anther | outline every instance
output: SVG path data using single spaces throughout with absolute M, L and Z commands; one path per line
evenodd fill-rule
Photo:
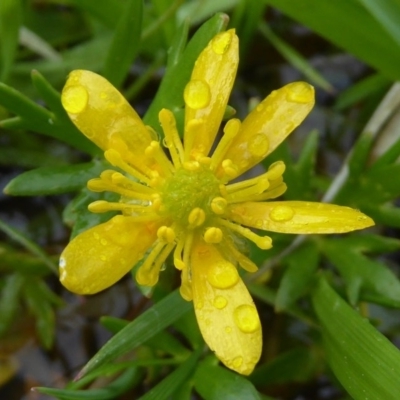
M 204 223 L 206 216 L 204 211 L 200 208 L 196 207 L 190 213 L 188 218 L 188 222 L 191 228 L 195 228 L 200 226 Z
M 227 204 L 227 200 L 222 197 L 215 197 L 211 202 L 211 209 L 215 214 L 220 215 L 224 214 L 226 209 Z
M 199 170 L 200 166 L 200 163 L 197 161 L 187 161 L 183 163 L 183 168 L 188 171 L 192 171 L 193 172 Z
M 219 243 L 222 241 L 223 235 L 221 228 L 211 227 L 209 229 L 208 227 L 203 237 L 206 243 L 215 244 Z
M 166 243 L 173 243 L 176 237 L 174 230 L 170 227 L 165 226 L 161 226 L 158 230 L 157 233 L 157 237 L 161 240 Z
M 229 159 L 224 159 L 222 163 L 222 169 L 224 170 L 225 174 L 228 179 L 232 179 L 233 177 L 237 176 L 238 172 L 238 167 Z
M 275 162 L 269 166 L 267 174 L 266 174 L 270 180 L 274 180 L 278 178 L 283 175 L 284 172 L 286 167 L 285 165 L 282 161 L 278 161 L 276 162 Z

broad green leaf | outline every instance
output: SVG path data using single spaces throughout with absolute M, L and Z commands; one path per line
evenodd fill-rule
M 37 387 L 33 390 L 54 397 L 61 400 L 112 400 L 126 392 L 137 383 L 137 379 L 138 375 L 141 376 L 139 369 L 140 368 L 134 367 L 128 369 L 107 387 L 99 389 L 80 390 L 58 389 L 54 389 L 42 387 Z
M 374 0 L 358 0 L 369 12 L 374 19 L 376 19 L 387 32 L 396 42 L 400 49 L 400 3 L 396 0 L 380 0 L 377 2 Z
M 358 303 L 360 295 L 367 299 L 372 299 L 378 303 L 394 307 L 400 307 L 400 281 L 384 264 L 370 259 L 349 246 L 345 239 L 337 239 L 323 242 L 322 251 L 335 266 L 347 284 L 347 292 L 350 303 L 354 305 Z
M 118 357 L 132 350 L 145 342 L 162 330 L 177 320 L 191 308 L 192 304 L 182 299 L 178 290 L 176 290 L 154 305 L 148 310 L 131 322 L 107 342 L 99 351 L 86 365 L 80 373 L 79 377 L 83 376 L 100 366 L 113 361 Z
M 280 354 L 271 361 L 259 366 L 251 375 L 249 379 L 252 383 L 258 387 L 264 387 L 272 385 L 297 382 L 305 382 L 309 380 L 316 371 L 316 355 L 312 353 L 309 349 L 299 347 Z
M 202 349 L 200 348 L 191 354 L 178 368 L 159 383 L 143 396 L 139 400 L 166 400 L 170 398 L 174 393 L 192 374 L 196 366 L 198 360 L 201 354 Z
M 0 81 L 5 81 L 10 73 L 18 47 L 19 30 L 22 22 L 22 14 L 23 12 L 21 0 L 1 0 L 0 5 Z
M 397 67 L 400 63 L 400 56 L 399 47 L 397 43 L 366 9 L 362 6 L 358 0 L 339 0 L 331 1 L 309 0 L 267 0 L 267 4 L 271 5 L 310 28 L 335 44 L 351 53 L 373 67 L 392 80 L 400 80 L 400 71 Z
M 158 114 L 162 108 L 167 108 L 175 112 L 183 107 L 183 90 L 190 78 L 194 63 L 200 53 L 214 36 L 225 28 L 228 22 L 228 16 L 221 14 L 217 14 L 202 25 L 196 32 L 186 47 L 182 55 L 177 63 L 168 68 L 163 79 L 156 95 L 151 105 L 143 118 L 144 122 L 159 131 Z M 172 46 L 180 46 L 178 37 L 176 42 Z
M 292 305 L 303 295 L 310 289 L 311 285 L 315 279 L 315 273 L 318 267 L 319 259 L 319 252 L 315 244 L 311 242 L 304 245 L 297 249 L 288 256 L 285 261 L 288 265 L 288 266 L 283 276 L 277 293 L 275 307 L 278 312 L 286 309 Z
M 264 21 L 259 24 L 259 31 L 292 66 L 296 68 L 312 83 L 328 92 L 332 93 L 334 89 L 330 83 L 315 69 L 312 66 L 299 52 L 274 33 Z
M 2 146 L 0 149 L 0 165 L 9 166 L 13 166 L 25 168 L 36 168 L 46 166 L 55 166 L 65 164 L 65 160 L 59 156 L 54 155 L 49 153 L 44 153 L 43 150 L 34 149 L 11 146 Z
M 223 399 L 236 400 L 259 400 L 261 399 L 259 394 L 251 382 L 244 377 L 222 367 L 203 362 L 199 364 L 194 377 L 194 386 L 196 390 L 204 400 L 219 400 Z
M 1 220 L 0 221 L 0 231 L 4 232 L 10 238 L 21 245 L 34 255 L 46 265 L 46 267 L 54 273 L 58 274 L 58 269 L 52 259 L 36 244 L 22 233 Z
M 115 29 L 112 41 L 106 57 L 103 73 L 104 77 L 108 79 L 113 85 L 117 87 L 121 86 L 126 76 L 133 61 L 139 50 L 142 24 L 143 10 L 143 0 L 127 0 L 117 25 Z
M 19 309 L 19 301 L 24 281 L 24 278 L 21 274 L 15 273 L 8 276 L 4 278 L 4 286 L 0 294 L 0 337 L 4 334 L 9 327 L 12 321 L 16 315 Z
M 8 183 L 4 190 L 5 194 L 17 196 L 28 196 L 45 195 L 66 193 L 80 190 L 84 187 L 89 179 L 97 177 L 104 168 L 102 163 L 95 161 L 81 164 L 47 167 L 43 167 L 25 172 L 19 175 Z
M 377 400 L 397 400 L 400 390 L 399 370 L 400 366 L 400 351 L 385 337 L 355 311 L 330 287 L 326 281 L 322 278 L 317 286 L 312 298 L 314 309 L 320 321 L 328 362 L 333 371 L 340 382 L 354 400 L 363 400 L 367 398 Z

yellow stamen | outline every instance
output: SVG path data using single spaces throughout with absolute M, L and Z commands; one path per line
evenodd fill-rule
M 239 131 L 241 124 L 240 119 L 232 119 L 227 122 L 224 128 L 224 134 L 219 143 L 211 158 L 211 164 L 210 168 L 214 171 L 219 164 L 222 160 L 228 148 L 232 141 Z
M 131 190 L 145 193 L 149 193 L 153 194 L 154 193 L 154 189 L 152 188 L 131 180 L 122 174 L 118 172 L 114 172 L 111 176 L 111 182 L 117 185 Z
M 162 241 L 169 244 L 174 243 L 176 236 L 174 230 L 170 227 L 165 226 L 161 226 L 158 230 L 157 233 L 157 237 Z
M 175 267 L 179 270 L 183 270 L 185 267 L 185 265 L 182 258 L 182 252 L 184 247 L 185 241 L 185 239 L 184 238 L 180 238 L 177 243 L 175 248 L 173 257 L 174 259 L 174 263 Z
M 180 293 L 183 298 L 187 301 L 191 301 L 193 298 L 192 287 L 190 277 L 189 278 L 190 272 L 189 267 L 185 267 L 182 271 L 181 276 L 181 282 Z
M 220 215 L 224 214 L 226 209 L 227 204 L 227 200 L 225 198 L 221 197 L 215 197 L 211 202 L 211 209 L 215 214 Z
M 95 178 L 88 181 L 87 184 L 88 189 L 94 192 L 98 192 L 109 191 L 114 192 L 132 199 L 136 199 L 149 200 L 151 199 L 151 195 L 149 193 L 145 193 L 128 189 L 129 188 L 124 188 L 112 183 L 99 178 Z
M 109 149 L 105 151 L 104 155 L 108 162 L 112 165 L 117 167 L 121 169 L 130 175 L 137 178 L 140 181 L 144 182 L 148 184 L 149 182 L 149 178 L 134 167 L 133 167 L 126 162 L 124 161 L 119 152 L 114 149 Z
M 197 161 L 187 161 L 183 163 L 183 167 L 185 170 L 195 172 L 193 171 L 198 171 L 200 167 L 200 163 Z
M 228 240 L 224 240 L 222 248 L 226 246 L 228 249 L 228 254 L 234 257 L 242 268 L 247 271 L 250 272 L 255 272 L 259 269 L 258 268 L 255 263 L 254 263 L 247 257 L 242 253 L 241 253 L 230 239 L 226 239 Z
M 242 226 L 223 219 L 219 219 L 220 223 L 224 226 L 236 232 L 250 240 L 254 242 L 260 249 L 267 250 L 272 247 L 272 239 L 267 236 L 262 237 L 256 234 L 249 229 Z
M 277 186 L 272 189 L 267 190 L 266 192 L 261 194 L 250 196 L 245 200 L 247 201 L 262 201 L 275 198 L 280 196 L 284 194 L 288 186 L 284 183 L 279 183 Z
M 206 216 L 204 211 L 200 208 L 196 207 L 190 213 L 188 217 L 188 221 L 190 229 L 191 228 L 195 228 L 200 226 L 204 223 Z
M 171 155 L 171 157 L 176 168 L 180 167 L 184 159 L 184 152 L 182 144 L 176 127 L 176 123 L 174 115 L 170 110 L 166 109 L 162 109 L 159 113 L 159 118 L 165 137 L 165 141 Z
M 263 193 L 268 188 L 270 184 L 267 178 L 257 178 L 254 185 L 237 191 L 232 193 L 228 194 L 227 199 L 229 203 L 236 203 L 240 202 L 249 201 L 254 195 L 258 195 Z
M 146 211 L 147 206 L 141 205 L 134 205 L 118 202 L 110 202 L 101 200 L 90 203 L 88 206 L 88 210 L 94 213 L 102 213 L 110 211 L 122 211 L 126 214 L 131 214 L 135 211 L 141 213 Z
M 225 159 L 222 163 L 222 168 L 225 174 L 225 176 L 220 180 L 227 181 L 228 181 L 236 176 L 237 176 L 238 171 L 238 167 L 230 160 L 229 159 Z
M 204 235 L 204 241 L 207 243 L 212 243 L 216 244 L 221 242 L 223 238 L 223 234 L 220 228 L 212 227 L 209 228 L 208 227 Z
M 156 259 L 162 250 L 165 246 L 165 243 L 158 241 L 152 249 L 150 253 L 146 259 L 140 267 L 136 273 L 136 278 L 137 282 L 141 285 L 149 286 L 153 286 L 157 283 L 159 275 L 159 270 L 157 270 L 153 267 Z
M 174 170 L 174 167 L 170 160 L 169 160 L 164 152 L 161 148 L 160 143 L 157 141 L 152 141 L 145 151 L 146 156 L 151 157 L 153 157 L 156 161 L 161 167 L 163 172 L 169 177 Z
M 190 267 L 190 255 L 192 247 L 194 237 L 193 232 L 190 232 L 186 235 L 183 250 L 183 262 L 185 266 L 185 270 L 186 269 Z

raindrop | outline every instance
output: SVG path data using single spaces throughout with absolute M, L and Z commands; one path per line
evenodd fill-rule
M 235 266 L 226 260 L 223 260 L 218 263 L 214 264 L 207 272 L 207 279 L 211 285 L 215 287 L 215 288 L 224 289 L 231 287 L 237 283 L 239 279 L 239 275 Z
M 214 37 L 214 38 L 211 42 L 211 46 L 213 51 L 217 54 L 223 55 L 222 54 L 226 53 L 232 40 L 232 35 L 228 32 L 224 32 Z
M 61 268 L 65 268 L 66 266 L 66 262 L 65 258 L 61 257 L 59 261 L 59 267 Z
M 269 145 L 269 141 L 266 136 L 262 133 L 258 133 L 250 138 L 248 145 L 248 148 L 251 154 L 256 157 L 263 157 L 268 153 Z
M 306 104 L 312 102 L 314 98 L 314 90 L 312 86 L 307 83 L 303 82 L 295 82 L 286 86 L 287 90 L 287 100 L 291 102 L 300 103 Z
M 222 296 L 217 296 L 214 300 L 213 304 L 215 308 L 220 309 L 220 310 L 226 307 L 226 306 L 228 302 L 226 298 Z
M 107 245 L 107 243 L 108 243 L 106 239 L 102 238 L 104 239 L 100 239 L 102 240 L 100 241 L 103 246 Z
M 247 333 L 251 333 L 255 331 L 260 328 L 260 323 L 257 311 L 253 305 L 244 304 L 237 307 L 234 311 L 234 319 L 235 323 L 242 332 Z
M 238 368 L 242 365 L 243 361 L 243 357 L 239 356 L 235 358 L 234 358 L 232 362 L 232 364 L 234 368 Z
M 279 205 L 281 206 L 274 207 L 271 211 L 269 215 L 272 220 L 276 222 L 284 222 L 288 221 L 292 219 L 294 215 L 294 211 L 291 207 L 283 205 Z
M 207 106 L 210 102 L 211 96 L 210 87 L 205 81 L 201 80 L 191 80 L 186 86 L 184 90 L 184 99 L 186 104 L 193 109 L 201 109 Z
M 74 85 L 72 86 L 68 86 L 63 90 L 62 95 L 62 104 L 65 109 L 68 113 L 74 114 L 78 114 L 82 112 L 86 107 L 88 103 L 89 96 L 87 90 L 83 86 L 79 85 Z

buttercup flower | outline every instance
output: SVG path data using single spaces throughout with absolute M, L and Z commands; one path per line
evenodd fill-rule
M 199 326 L 206 343 L 226 366 L 242 374 L 250 374 L 260 357 L 262 341 L 261 325 L 256 308 L 238 272 L 238 266 L 252 273 L 258 268 L 236 245 L 242 236 L 266 251 L 273 246 L 269 236 L 261 236 L 249 229 L 298 234 L 342 233 L 371 226 L 374 222 L 362 213 L 351 208 L 319 203 L 295 201 L 269 201 L 283 194 L 287 188 L 282 179 L 285 168 L 284 162 L 275 162 L 260 176 L 239 182 L 229 183 L 264 159 L 302 122 L 314 105 L 314 89 L 305 82 L 291 83 L 272 93 L 256 107 L 243 122 L 233 118 L 225 124 L 223 137 L 210 154 L 225 110 L 238 66 L 238 39 L 232 29 L 214 37 L 197 59 L 191 77 L 184 91 L 185 117 L 182 144 L 173 113 L 167 109 L 160 110 L 159 118 L 165 137 L 161 144 L 152 129 L 146 126 L 120 93 L 102 77 L 89 71 L 78 70 L 71 73 L 62 93 L 62 103 L 74 124 L 91 140 L 103 150 L 105 157 L 114 168 L 103 171 L 99 177 L 88 181 L 88 188 L 96 192 L 109 191 L 121 195 L 119 202 L 94 201 L 88 209 L 96 214 L 116 209 L 121 214 L 80 234 L 72 240 L 60 257 L 60 278 L 63 285 L 74 293 L 93 294 L 113 285 L 140 260 L 144 259 L 136 274 L 137 283 L 151 287 L 157 283 L 161 269 L 168 256 L 172 255 L 175 267 L 181 271 L 181 295 L 187 301 L 193 300 Z

